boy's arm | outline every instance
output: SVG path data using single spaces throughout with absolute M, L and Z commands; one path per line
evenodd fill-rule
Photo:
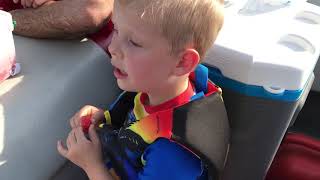
M 63 0 L 59 1 L 50 1 L 38 8 L 34 9 L 30 8 L 14 10 L 10 12 L 17 23 L 17 25 L 14 30 L 14 33 L 20 35 L 37 38 L 64 38 L 68 39 L 72 38 L 83 37 L 89 33 L 94 32 L 99 28 L 100 28 L 110 15 L 113 8 L 113 0 Z
M 102 163 L 101 165 L 95 166 L 97 167 L 93 167 L 90 169 L 86 170 L 86 172 L 90 180 L 112 180 L 114 179 L 107 169 Z

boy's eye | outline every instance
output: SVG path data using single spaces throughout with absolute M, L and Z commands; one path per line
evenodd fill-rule
M 129 44 L 130 43 L 134 46 L 138 47 L 142 47 L 142 46 L 132 40 L 129 40 Z

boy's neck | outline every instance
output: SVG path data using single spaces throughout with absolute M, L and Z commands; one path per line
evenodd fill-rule
M 146 103 L 149 105 L 153 106 L 161 104 L 180 95 L 181 94 L 188 88 L 189 80 L 189 78 L 187 77 L 185 78 L 182 79 L 184 80 L 180 80 L 166 87 L 161 87 L 161 89 L 157 89 L 157 91 L 147 93 L 148 97 L 148 101 Z

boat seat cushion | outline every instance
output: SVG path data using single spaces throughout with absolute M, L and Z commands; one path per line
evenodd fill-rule
M 112 74 L 113 69 L 105 52 L 90 40 L 85 41 L 77 40 L 72 41 L 48 40 L 38 40 L 14 36 L 17 58 L 17 62 L 21 63 L 22 69 L 21 73 L 17 76 L 6 80 L 0 84 L 0 180 L 7 180 L 23 179 L 38 180 L 48 179 L 65 161 L 58 153 L 56 147 L 56 143 L 58 139 L 65 139 L 67 134 L 70 130 L 69 122 L 69 118 L 83 106 L 87 104 L 95 105 L 105 109 L 120 92 Z
M 320 140 L 305 135 L 300 133 L 288 133 L 284 139 L 276 155 L 267 175 L 266 180 L 320 180 Z

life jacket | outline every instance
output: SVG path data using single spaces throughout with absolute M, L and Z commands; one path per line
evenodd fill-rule
M 98 131 L 101 141 L 103 149 L 111 160 L 113 166 L 117 172 L 124 179 L 129 179 L 130 173 L 128 173 L 124 161 L 128 161 L 124 148 L 128 148 L 132 151 L 139 152 L 141 155 L 148 146 L 159 138 L 166 138 L 174 141 L 188 149 L 198 156 L 205 165 L 208 170 L 209 179 L 217 179 L 220 172 L 223 168 L 229 142 L 229 128 L 228 121 L 223 101 L 221 96 L 221 92 L 220 88 L 214 85 L 208 78 L 208 70 L 204 65 L 199 65 L 193 74 L 189 77 L 195 86 L 195 94 L 190 100 L 190 102 L 177 107 L 153 113 L 141 118 L 137 117 L 137 121 L 132 124 L 125 124 L 129 112 L 133 109 L 135 99 L 138 93 L 128 92 L 122 93 L 105 114 L 107 124 L 112 124 L 112 126 L 105 125 Z M 141 168 L 143 164 L 135 166 Z

